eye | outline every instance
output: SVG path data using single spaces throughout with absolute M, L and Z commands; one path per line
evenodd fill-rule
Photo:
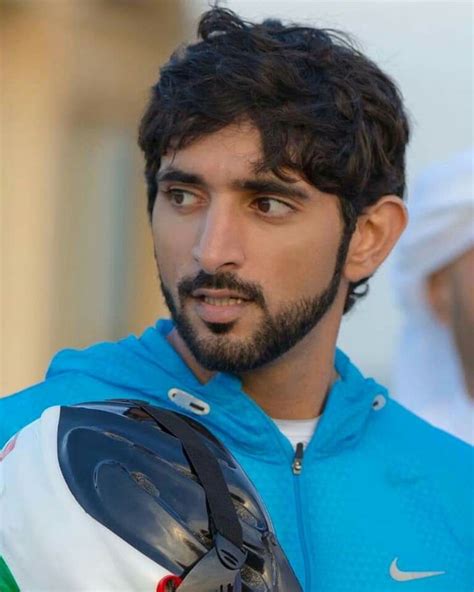
M 258 211 L 263 214 L 269 217 L 282 217 L 294 211 L 294 208 L 285 202 L 282 201 L 275 198 L 267 197 L 263 197 L 255 200 L 255 204 Z
M 172 205 L 178 208 L 183 208 L 195 205 L 197 202 L 198 198 L 192 193 L 183 189 L 177 188 L 169 188 L 171 189 L 163 190 L 163 192 Z

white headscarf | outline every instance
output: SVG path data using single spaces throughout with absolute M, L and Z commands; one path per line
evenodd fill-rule
M 469 442 L 474 444 L 474 403 L 467 393 L 461 365 L 450 330 L 439 323 L 431 311 L 426 296 L 426 280 L 428 276 L 469 250 L 474 244 L 474 201 L 473 168 L 474 150 L 468 150 L 444 162 L 433 165 L 423 172 L 416 181 L 408 201 L 410 220 L 396 252 L 394 282 L 405 316 L 404 323 L 396 357 L 393 385 L 394 397 L 407 407 L 431 423 Z

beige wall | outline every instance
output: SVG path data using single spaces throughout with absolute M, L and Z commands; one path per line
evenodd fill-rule
M 9 394 L 40 380 L 53 353 L 63 347 L 83 347 L 96 340 L 115 339 L 130 332 L 139 332 L 163 311 L 157 284 L 145 211 L 145 192 L 142 176 L 142 159 L 136 144 L 137 123 L 160 64 L 191 29 L 180 1 L 172 0 L 125 2 L 53 0 L 24 2 L 11 1 L 2 3 L 1 28 L 2 57 L 1 114 L 1 394 Z

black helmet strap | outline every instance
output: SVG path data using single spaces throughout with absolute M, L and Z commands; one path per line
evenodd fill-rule
M 179 439 L 186 455 L 205 491 L 211 519 L 216 532 L 214 536 L 214 547 L 190 569 L 179 588 L 180 592 L 211 592 L 218 590 L 239 592 L 241 588 L 240 569 L 245 562 L 247 553 L 243 548 L 243 540 L 242 529 L 229 491 L 217 459 L 209 450 L 203 438 L 185 421 L 171 412 L 141 404 L 139 408 L 143 411 L 165 430 Z

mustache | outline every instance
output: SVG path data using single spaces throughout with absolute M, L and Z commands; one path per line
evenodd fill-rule
M 194 278 L 183 278 L 178 284 L 178 293 L 181 299 L 192 295 L 193 292 L 198 289 L 228 289 L 236 292 L 247 300 L 252 300 L 263 308 L 266 308 L 265 300 L 262 289 L 258 284 L 241 280 L 234 274 L 230 272 L 224 272 L 212 275 L 201 270 Z

